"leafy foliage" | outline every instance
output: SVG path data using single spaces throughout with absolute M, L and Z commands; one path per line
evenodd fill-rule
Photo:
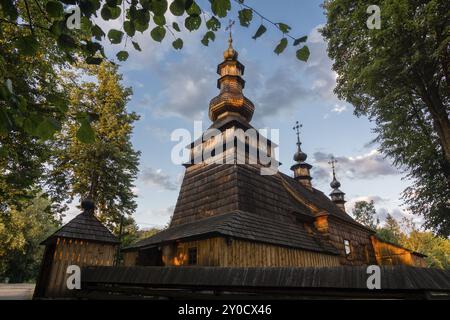
M 7 50 L 10 54 L 18 52 L 18 59 L 30 62 L 45 57 L 49 65 L 73 65 L 78 61 L 98 66 L 106 57 L 101 42 L 105 37 L 113 44 L 122 46 L 130 38 L 134 49 L 141 51 L 139 43 L 133 39 L 137 32 L 145 32 L 149 30 L 152 39 L 162 43 L 168 30 L 174 38 L 172 44 L 175 50 L 183 49 L 183 41 L 181 37 L 175 36 L 174 32 L 180 32 L 182 27 L 175 21 L 171 26 L 166 25 L 168 13 L 184 19 L 184 25 L 187 30 L 193 32 L 200 29 L 203 15 L 208 31 L 200 41 L 206 46 L 215 39 L 215 33 L 221 29 L 221 19 L 228 16 L 233 4 L 240 7 L 238 15 L 241 26 L 248 27 L 256 15 L 283 33 L 283 38 L 275 50 L 278 55 L 286 48 L 288 39 L 294 40 L 294 45 L 298 45 L 298 39 L 289 35 L 291 27 L 281 22 L 274 23 L 240 0 L 209 0 L 210 8 L 201 8 L 195 0 L 134 0 L 126 1 L 112 0 L 103 2 L 98 0 L 64 0 L 32 1 L 1 0 L 0 13 L 0 40 L 3 51 Z M 37 87 L 33 81 L 23 81 L 20 85 L 13 73 L 0 72 L 0 105 L 7 105 L 7 108 L 0 108 L 0 135 L 17 129 L 44 140 L 50 139 L 62 126 L 58 123 L 67 116 L 64 109 L 64 97 L 60 94 L 55 94 L 59 101 L 52 115 L 39 106 L 48 102 L 44 94 L 22 94 L 17 88 L 21 85 L 28 85 L 22 92 L 34 92 Z M 124 28 L 104 30 L 95 22 L 98 18 L 108 21 L 122 18 Z M 79 122 L 80 130 L 79 137 L 85 141 L 92 141 L 92 134 L 86 121 L 80 118 Z M 80 13 L 80 27 L 68 28 L 68 21 L 74 21 L 74 13 L 69 5 L 78 6 Z M 130 56 L 126 48 L 120 48 L 116 54 L 117 61 L 124 61 Z M 306 61 L 309 56 L 309 51 L 305 45 L 296 55 L 299 60 Z M 266 26 L 260 25 L 253 38 L 260 38 L 267 30 Z M 12 90 L 8 90 L 7 81 L 12 81 Z M 26 79 L 35 74 L 32 69 Z M 32 108 L 34 116 L 27 114 Z M 0 68 L 5 61 L 0 58 Z M 50 87 L 48 82 L 43 87 Z
M 356 202 L 354 207 L 352 213 L 356 221 L 357 221 L 366 226 L 370 228 L 375 229 L 377 224 L 376 217 L 376 209 L 375 209 L 373 200 L 369 202 L 365 201 L 360 201 Z
M 430 267 L 445 269 L 450 269 L 450 262 L 449 258 L 450 254 L 450 240 L 443 237 L 435 236 L 430 232 L 419 230 L 411 220 L 405 219 L 399 222 L 394 218 L 392 216 L 388 215 L 383 227 L 378 227 L 377 232 L 377 236 L 383 240 L 397 244 L 414 251 L 422 253 L 427 256 L 425 259 Z
M 402 0 L 394 1 L 384 0 L 378 1 L 382 14 L 382 28 L 370 30 L 366 27 L 367 13 L 367 4 L 354 0 L 336 0 L 324 2 L 328 22 L 321 32 L 328 42 L 328 52 L 334 63 L 333 68 L 338 74 L 336 92 L 339 97 L 355 106 L 355 114 L 368 116 L 376 125 L 375 129 L 381 152 L 393 160 L 394 165 L 406 171 L 407 177 L 413 181 L 413 185 L 404 191 L 404 200 L 413 213 L 424 216 L 427 226 L 445 237 L 450 234 L 450 145 L 449 94 L 450 78 L 448 65 L 449 47 L 449 35 L 448 2 L 444 0 Z
M 76 197 L 84 197 L 90 194 L 97 206 L 99 218 L 112 230 L 117 234 L 122 214 L 128 225 L 135 223 L 130 216 L 136 208 L 135 197 L 132 190 L 134 181 L 138 171 L 138 159 L 140 153 L 134 150 L 130 141 L 134 121 L 138 120 L 137 114 L 126 112 L 126 104 L 131 94 L 131 89 L 122 87 L 120 83 L 121 77 L 117 72 L 117 66 L 103 62 L 100 66 L 94 66 L 86 67 L 86 71 L 92 76 L 97 76 L 98 83 L 86 82 L 72 88 L 70 98 L 69 113 L 86 115 L 82 123 L 88 124 L 90 118 L 94 117 L 92 125 L 95 136 L 88 137 L 90 143 L 83 143 L 84 137 L 80 139 L 80 129 L 75 121 L 68 122 L 59 135 L 59 139 L 53 144 L 52 158 L 50 163 L 52 168 L 48 178 L 49 193 L 52 197 L 53 202 L 62 204 Z
M 0 282 L 7 278 L 12 282 L 25 282 L 35 280 L 38 274 L 41 260 L 43 253 L 43 247 L 38 244 L 59 227 L 60 222 L 54 218 L 54 214 L 50 209 L 50 202 L 40 194 L 34 198 L 21 209 L 14 207 L 0 213 Z

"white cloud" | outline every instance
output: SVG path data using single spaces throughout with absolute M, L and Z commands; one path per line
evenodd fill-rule
M 342 104 L 335 104 L 332 110 L 330 111 L 333 112 L 337 113 L 339 114 L 347 110 L 347 106 Z
M 143 181 L 144 183 L 160 187 L 162 190 L 166 190 L 173 191 L 178 189 L 178 185 L 177 182 L 172 180 L 171 176 L 163 172 L 162 169 L 145 168 L 140 175 L 139 180 Z
M 370 179 L 390 175 L 397 175 L 401 173 L 393 167 L 386 158 L 381 155 L 378 150 L 374 149 L 365 154 L 354 156 L 339 156 L 335 157 L 338 162 L 337 165 L 337 169 L 338 175 L 344 175 L 348 178 L 353 179 Z M 321 152 L 314 153 L 315 178 L 319 180 L 330 176 L 331 172 L 328 162 L 332 155 Z

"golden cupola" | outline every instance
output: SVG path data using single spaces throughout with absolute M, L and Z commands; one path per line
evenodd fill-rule
M 217 82 L 217 86 L 220 91 L 219 95 L 215 97 L 210 101 L 209 108 L 209 118 L 214 122 L 219 119 L 220 120 L 230 115 L 238 115 L 244 118 L 247 122 L 251 121 L 254 111 L 254 106 L 252 102 L 243 95 L 243 89 L 245 85 L 245 82 L 242 77 L 243 76 L 245 67 L 237 60 L 238 54 L 232 45 L 231 32 L 228 40 L 229 46 L 224 53 L 224 61 L 218 65 L 217 72 L 220 76 Z

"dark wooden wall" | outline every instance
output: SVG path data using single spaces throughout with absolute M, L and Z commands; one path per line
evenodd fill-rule
M 325 254 L 293 248 L 233 239 L 230 243 L 224 237 L 216 237 L 208 239 L 186 242 L 180 242 L 173 244 L 162 246 L 162 259 L 165 266 L 175 266 L 188 265 L 189 260 L 188 253 L 189 248 L 197 248 L 197 265 L 204 266 L 220 266 L 261 267 L 276 266 L 280 267 L 295 266 L 313 266 L 322 267 L 339 265 L 339 257 L 334 255 Z M 137 265 L 139 260 L 136 251 L 124 253 L 124 265 L 129 266 Z
M 117 246 L 110 244 L 106 244 L 81 240 L 61 238 L 57 238 L 55 244 L 51 265 L 46 270 L 42 270 L 41 278 L 44 280 L 40 283 L 41 289 L 40 297 L 52 297 L 50 298 L 63 297 L 69 295 L 66 283 L 68 275 L 66 272 L 69 265 L 78 265 L 80 268 L 84 266 L 112 266 L 114 263 Z

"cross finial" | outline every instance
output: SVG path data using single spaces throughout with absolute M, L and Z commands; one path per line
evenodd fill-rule
M 300 144 L 300 128 L 302 128 L 302 124 L 299 124 L 298 120 L 297 122 L 296 120 L 296 124 L 293 128 L 294 131 L 296 131 L 297 139 L 297 144 Z
M 228 40 L 230 48 L 232 45 L 232 34 L 231 30 L 233 26 L 235 23 L 235 21 L 231 19 L 230 19 L 228 24 L 225 30 L 228 31 L 229 29 L 229 40 Z
M 335 165 L 338 161 L 333 157 L 335 156 L 331 156 L 331 157 L 330 161 L 327 162 L 331 165 L 333 173 L 333 178 L 335 178 Z

